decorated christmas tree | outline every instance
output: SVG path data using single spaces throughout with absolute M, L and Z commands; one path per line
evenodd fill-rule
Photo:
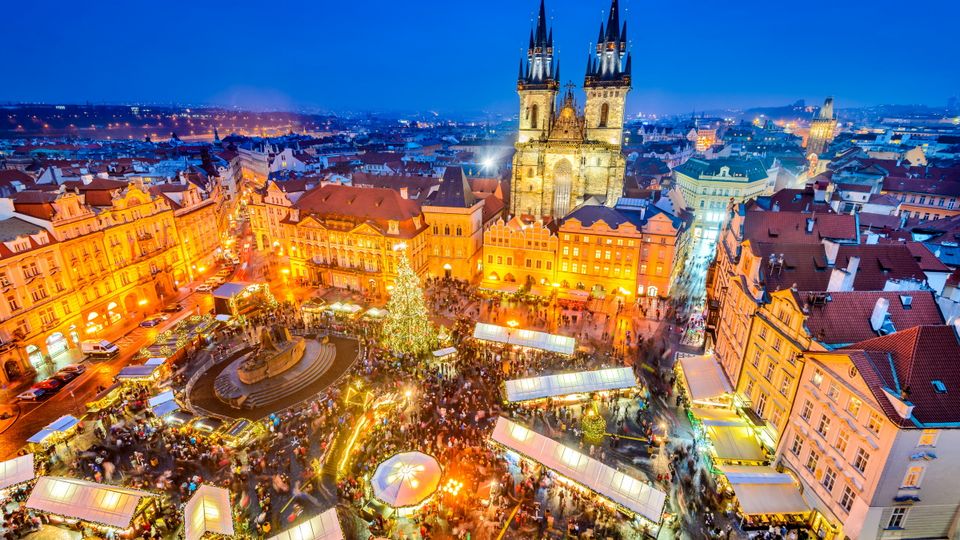
M 411 267 L 404 248 L 398 249 L 397 266 L 397 276 L 387 308 L 388 312 L 382 329 L 383 343 L 385 347 L 397 353 L 421 355 L 433 350 L 437 342 L 437 333 L 429 318 L 423 291 L 418 277 Z

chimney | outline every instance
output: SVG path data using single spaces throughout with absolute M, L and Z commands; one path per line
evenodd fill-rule
M 826 260 L 827 265 L 831 267 L 835 265 L 839 249 L 839 244 L 826 239 L 822 241 L 824 249 Z
M 816 218 L 807 218 L 806 221 L 806 233 L 810 234 L 813 232 L 816 220 Z
M 406 187 L 401 187 L 400 190 L 400 196 L 404 199 L 408 199 L 408 188 Z
M 836 268 L 833 269 L 828 283 L 827 292 L 832 292 L 853 291 L 855 279 L 859 265 L 860 257 L 850 257 L 847 268 L 846 269 Z
M 874 332 L 879 332 L 885 322 L 888 312 L 889 304 L 889 300 L 881 297 L 882 298 L 878 298 L 870 318 L 870 323 Z

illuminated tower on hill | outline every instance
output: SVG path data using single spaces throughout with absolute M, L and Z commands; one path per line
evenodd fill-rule
M 827 97 L 817 116 L 811 123 L 806 146 L 808 156 L 815 154 L 819 157 L 827 148 L 833 139 L 837 123 L 833 110 L 833 97 Z

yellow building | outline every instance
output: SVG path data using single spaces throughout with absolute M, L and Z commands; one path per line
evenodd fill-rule
M 418 203 L 401 197 L 395 190 L 384 188 L 355 188 L 338 185 L 328 185 L 305 192 L 290 209 L 288 217 L 282 222 L 281 248 L 289 255 L 289 267 L 280 268 L 281 273 L 292 278 L 347 289 L 385 298 L 396 277 L 396 247 L 403 243 L 412 268 L 422 277 L 426 274 L 429 263 L 429 229 Z
M 513 163 L 510 209 L 512 213 L 559 218 L 591 198 L 612 207 L 622 194 L 625 163 L 621 150 L 625 99 L 630 87 L 630 58 L 626 51 L 626 27 L 620 25 L 617 4 L 614 0 L 605 31 L 602 24 L 595 57 L 589 60 L 584 85 L 587 98 L 584 113 L 579 112 L 573 98 L 572 89 L 568 90 L 559 111 L 554 108 L 559 88 L 559 68 L 554 59 L 552 32 L 548 30 L 542 2 L 536 29 L 531 36 L 525 64 L 521 59 L 517 88 L 520 99 L 519 132 Z
M 151 193 L 164 197 L 173 210 L 174 220 L 178 234 L 188 281 L 194 280 L 214 267 L 216 254 L 220 247 L 220 232 L 218 228 L 217 210 L 218 206 L 217 201 L 212 198 L 205 198 L 200 188 L 193 183 L 181 183 L 161 184 L 151 188 Z M 178 275 L 178 282 L 182 280 Z
M 481 267 L 480 259 L 483 242 L 483 215 L 484 201 L 474 196 L 461 167 L 447 167 L 439 188 L 424 202 L 422 209 L 425 219 L 431 226 L 429 275 L 440 277 L 450 277 L 471 281 L 480 273 Z
M 694 216 L 692 228 L 693 238 L 716 239 L 733 206 L 766 193 L 769 186 L 770 180 L 766 170 L 761 162 L 755 159 L 738 159 L 730 158 L 711 160 L 693 158 L 674 169 L 674 184 L 680 192 L 684 203 Z
M 528 284 L 551 284 L 555 282 L 556 274 L 555 263 L 559 242 L 555 232 L 555 225 L 549 221 L 535 220 L 529 216 L 521 217 L 517 216 L 506 221 L 502 218 L 498 219 L 484 232 L 483 257 L 483 286 L 506 292 L 514 292 L 521 286 Z

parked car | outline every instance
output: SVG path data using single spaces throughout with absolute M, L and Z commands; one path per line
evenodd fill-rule
M 31 388 L 17 395 L 17 399 L 23 401 L 38 401 L 43 399 L 47 397 L 51 394 L 43 390 L 36 388 Z
M 214 288 L 212 286 L 206 283 L 200 285 L 195 288 L 195 291 L 205 293 L 211 292 Z
M 96 358 L 109 358 L 117 355 L 120 351 L 118 346 L 106 340 L 86 340 L 81 342 L 81 350 L 85 355 Z
M 69 364 L 62 367 L 59 371 L 62 372 L 71 372 L 79 374 L 83 374 L 86 370 L 86 366 L 82 364 Z
M 167 320 L 169 316 L 161 313 L 147 318 L 140 323 L 140 327 L 154 327 L 158 325 Z
M 45 380 L 37 383 L 31 388 L 39 389 L 51 393 L 55 393 L 60 390 L 64 386 L 64 382 L 53 378 L 49 378 Z
M 80 374 L 76 372 L 62 371 L 57 372 L 49 378 L 59 381 L 65 385 L 71 381 L 79 376 Z
M 165 306 L 162 310 L 162 312 L 167 313 L 176 313 L 181 311 L 185 308 L 182 304 L 178 303 L 172 303 Z

